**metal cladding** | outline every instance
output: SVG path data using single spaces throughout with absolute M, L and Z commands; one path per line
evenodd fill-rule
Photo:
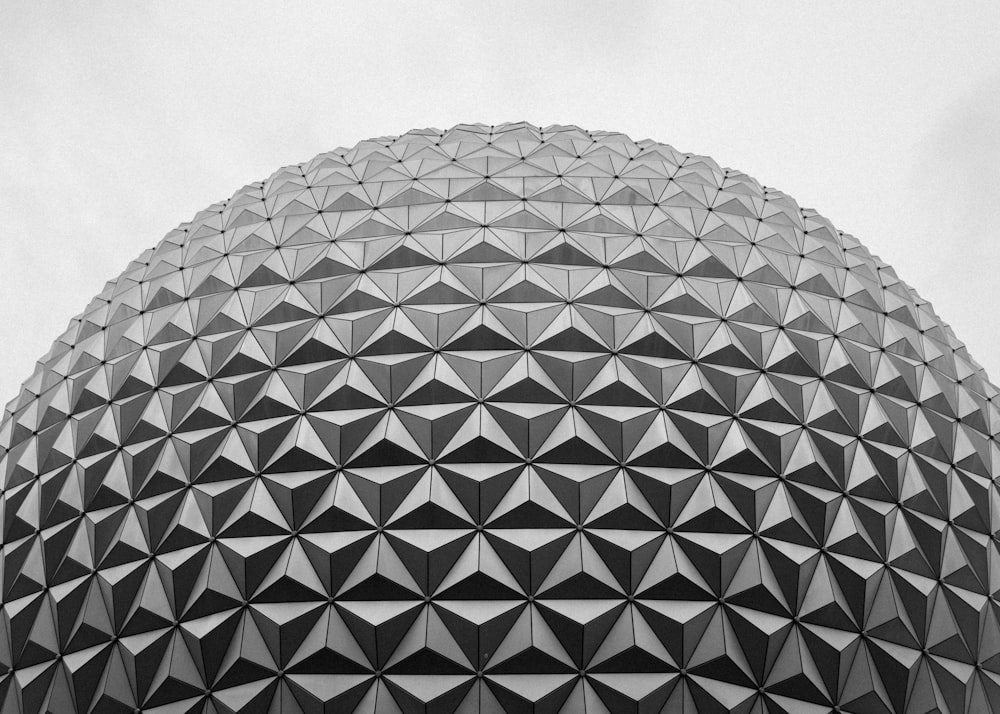
M 245 188 L 181 226 L 110 282 L 45 356 L 2 422 L 2 712 L 31 712 L 304 712 L 975 712 L 1000 711 L 998 426 L 997 391 L 930 307 L 858 242 L 786 196 L 707 159 L 613 133 L 513 124 L 411 132 L 328 153 Z

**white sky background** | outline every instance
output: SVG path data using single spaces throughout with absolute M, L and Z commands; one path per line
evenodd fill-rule
M 467 122 L 572 123 L 662 141 L 737 168 L 815 208 L 887 261 L 933 305 L 995 379 L 1000 372 L 1000 2 L 978 2 L 623 2 L 373 3 L 38 2 L 17 0 L 0 4 L 0 403 L 7 402 L 73 316 L 140 252 L 197 211 L 281 167 L 371 137 Z

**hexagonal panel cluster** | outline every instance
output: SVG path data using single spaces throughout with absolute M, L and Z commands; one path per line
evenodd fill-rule
M 707 159 L 613 133 L 512 124 L 420 131 L 361 143 L 279 171 L 183 224 L 109 283 L 45 356 L 0 425 L 3 522 L 0 709 L 4 712 L 379 712 L 925 712 L 983 712 L 1000 708 L 998 591 L 996 390 L 931 308 L 858 242 L 784 195 Z

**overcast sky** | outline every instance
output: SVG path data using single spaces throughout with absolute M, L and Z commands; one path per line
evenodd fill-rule
M 552 2 L 446 3 L 153 3 L 44 2 L 25 0 L 0 3 L 0 402 L 7 402 L 73 316 L 136 255 L 197 211 L 279 168 L 370 137 L 466 122 L 570 123 L 663 141 L 746 172 L 824 214 L 839 228 L 858 237 L 931 302 L 992 376 L 1000 373 L 1000 2 L 940 2 Z

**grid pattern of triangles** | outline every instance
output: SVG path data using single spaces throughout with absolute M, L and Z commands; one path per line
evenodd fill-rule
M 337 150 L 248 186 L 174 231 L 107 286 L 45 356 L 0 425 L 3 480 L 0 633 L 0 708 L 4 712 L 253 712 L 282 714 L 350 712 L 1000 712 L 998 470 L 996 390 L 931 308 L 853 238 L 787 197 L 709 159 L 612 133 L 511 124 L 418 131 Z

